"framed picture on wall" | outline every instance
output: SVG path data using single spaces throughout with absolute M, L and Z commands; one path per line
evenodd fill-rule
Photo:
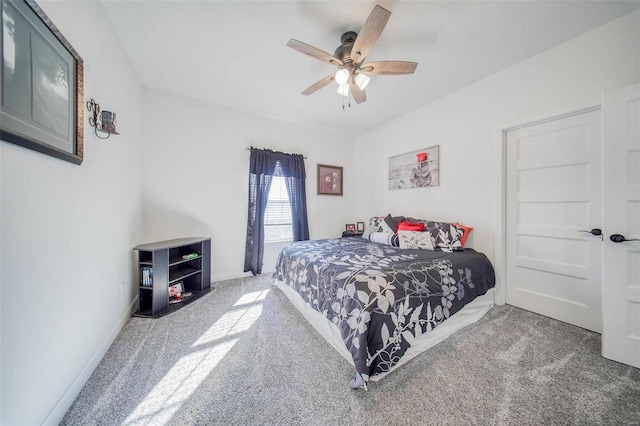
M 336 195 L 343 196 L 343 168 L 339 166 L 334 166 L 319 164 L 317 165 L 318 185 L 318 195 Z
M 388 189 L 392 190 L 414 188 L 422 188 L 439 186 L 439 157 L 440 159 L 439 145 L 429 147 L 388 158 L 389 159 L 388 174 Z
M 38 5 L 32 0 L 0 1 L 2 45 L 1 53 L 2 69 L 0 84 L 3 90 L 0 108 L 0 139 L 77 164 L 81 164 L 83 157 L 83 60 Z

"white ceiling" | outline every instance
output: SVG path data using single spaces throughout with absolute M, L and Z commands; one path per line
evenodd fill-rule
M 351 1 L 131 1 L 103 0 L 104 7 L 144 86 L 252 113 L 329 130 L 346 135 L 357 136 L 535 54 L 542 52 L 640 7 L 640 1 Z M 373 76 L 367 90 L 367 101 L 359 105 L 352 101 L 351 108 L 342 109 L 342 97 L 337 94 L 335 82 L 308 97 L 299 94 L 311 84 L 336 71 L 333 67 L 286 47 L 287 40 L 294 38 L 332 54 L 340 42 L 340 36 L 347 30 L 358 31 L 376 3 L 393 12 L 380 38 L 369 54 L 367 61 L 388 60 L 414 61 L 419 63 L 415 74 L 402 76 Z

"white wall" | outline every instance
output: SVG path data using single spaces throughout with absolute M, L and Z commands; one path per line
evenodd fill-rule
M 1 410 L 0 423 L 4 425 L 57 424 L 62 417 L 129 316 L 136 293 L 132 277 L 132 249 L 141 231 L 142 216 L 140 164 L 142 88 L 99 2 L 38 2 L 42 8 L 84 60 L 84 100 L 94 98 L 104 108 L 117 112 L 120 136 L 98 141 L 88 124 L 85 111 L 84 162 L 79 166 L 5 142 L 0 142 L 1 188 Z M 121 284 L 124 280 L 125 294 L 121 294 Z
M 469 243 L 494 259 L 499 207 L 499 130 L 505 125 L 557 111 L 570 105 L 597 102 L 601 91 L 639 81 L 640 13 L 636 12 L 563 45 L 521 63 L 357 138 L 352 139 L 198 102 L 152 90 L 142 90 L 99 2 L 41 2 L 41 6 L 85 60 L 85 98 L 94 98 L 105 108 L 117 112 L 119 136 L 103 141 L 95 138 L 85 121 L 85 161 L 79 166 L 0 141 L 1 288 L 0 424 L 58 423 L 130 314 L 135 296 L 131 248 L 139 243 L 190 235 L 212 236 L 212 279 L 217 280 L 242 275 L 247 208 L 248 145 L 307 155 L 307 189 L 311 239 L 339 236 L 345 224 L 388 213 L 459 221 L 475 227 Z M 441 187 L 393 191 L 387 190 L 387 157 L 436 144 L 441 148 Z M 344 166 L 345 178 L 344 197 L 316 196 L 316 163 Z M 280 245 L 267 246 L 264 271 L 271 271 Z M 125 281 L 125 295 L 120 294 L 121 281 Z
M 210 236 L 212 240 L 212 281 L 243 276 L 248 197 L 249 146 L 306 155 L 308 215 L 311 239 L 339 237 L 346 223 L 355 223 L 354 210 L 355 183 L 353 139 L 196 101 L 154 90 L 144 89 L 144 123 L 145 129 L 143 163 L 144 236 L 140 243 L 187 236 Z M 317 196 L 317 163 L 344 166 L 344 196 Z M 276 258 L 282 244 L 266 244 L 263 273 L 273 271 Z
M 387 214 L 412 216 L 447 221 L 458 221 L 475 228 L 466 244 L 483 252 L 494 262 L 496 253 L 496 236 L 502 232 L 499 225 L 500 203 L 500 130 L 511 124 L 553 114 L 579 104 L 598 104 L 602 91 L 640 81 L 640 12 L 636 11 L 571 41 L 524 61 L 356 138 L 357 175 L 355 213 L 361 217 Z M 388 191 L 388 157 L 426 147 L 440 144 L 440 187 Z

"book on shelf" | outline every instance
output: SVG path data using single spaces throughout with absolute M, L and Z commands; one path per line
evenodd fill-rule
M 176 293 L 175 295 L 171 296 L 169 300 L 169 304 L 172 304 L 179 303 L 192 296 L 192 292 L 184 292 L 180 293 Z
M 152 287 L 153 285 L 153 268 L 151 267 L 143 267 L 141 270 L 141 285 L 147 287 Z

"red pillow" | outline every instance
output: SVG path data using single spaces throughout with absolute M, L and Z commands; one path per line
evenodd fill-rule
M 425 228 L 425 224 L 422 222 L 410 222 L 404 221 L 399 223 L 398 227 L 396 232 L 402 230 L 423 232 Z
M 463 234 L 460 240 L 462 247 L 464 247 L 466 241 L 468 236 L 470 233 L 474 228 L 466 226 L 456 222 L 454 222 L 451 224 L 463 230 Z

